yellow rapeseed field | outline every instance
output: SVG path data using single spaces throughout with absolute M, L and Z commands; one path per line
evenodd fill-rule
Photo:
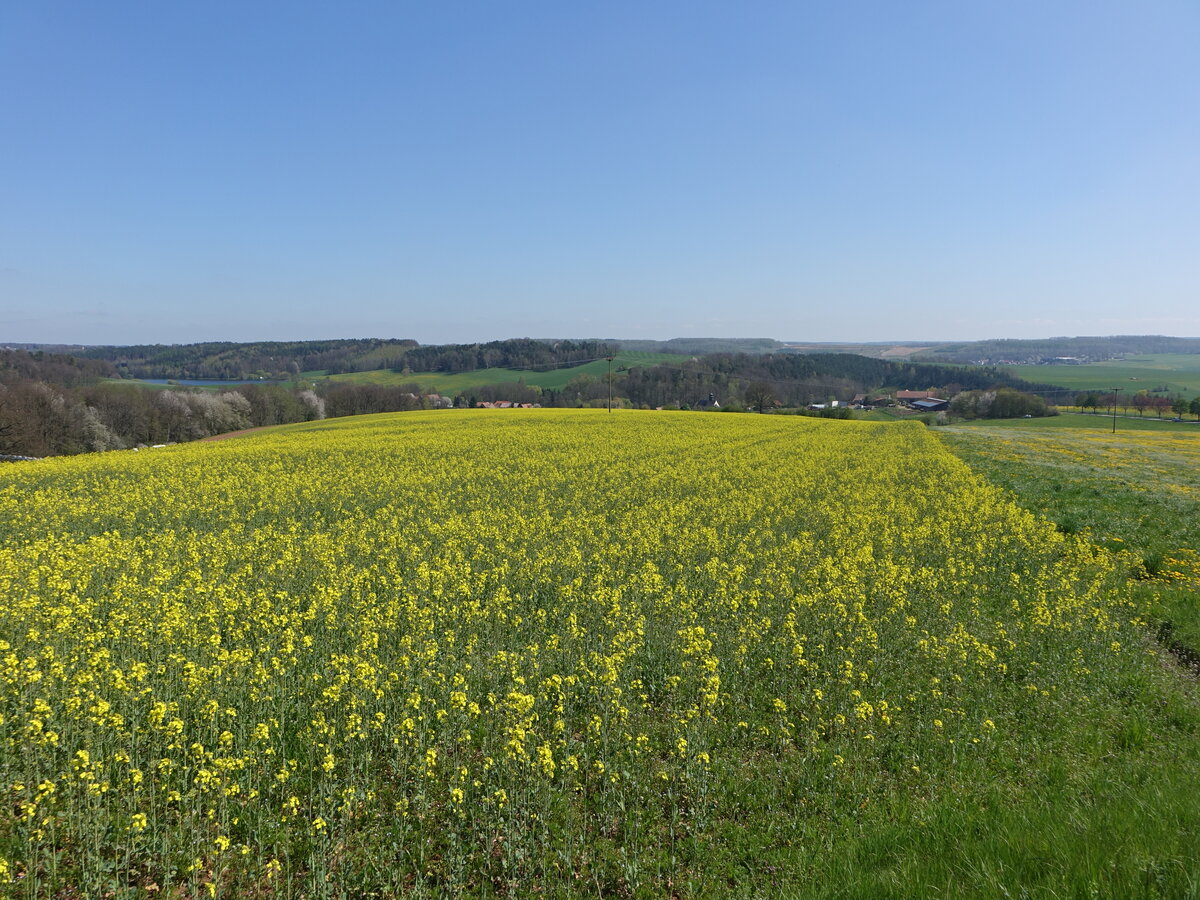
M 1013 754 L 1035 730 L 1086 707 L 1098 678 L 1150 664 L 1111 557 L 1019 510 L 945 451 L 919 425 L 830 422 L 779 416 L 538 410 L 401 414 L 317 423 L 222 442 L 41 461 L 0 469 L 0 882 L 15 894 L 86 896 L 386 896 L 572 883 L 604 868 L 635 893 L 720 850 L 724 825 L 738 819 L 738 791 L 784 760 L 800 786 L 777 801 L 779 816 L 816 822 L 855 814 L 874 784 L 919 799 L 962 767 Z

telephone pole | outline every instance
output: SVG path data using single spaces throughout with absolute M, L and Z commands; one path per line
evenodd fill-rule
M 612 393 L 611 370 L 611 364 L 613 360 L 613 356 L 606 357 L 607 363 L 608 399 L 608 411 L 611 415 L 612 407 Z
M 1113 388 L 1113 416 L 1112 433 L 1116 434 L 1117 414 L 1117 406 L 1119 398 L 1117 396 L 1122 389 L 1120 388 Z

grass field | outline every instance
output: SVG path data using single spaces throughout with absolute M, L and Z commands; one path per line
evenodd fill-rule
M 546 389 L 561 390 L 568 382 L 585 374 L 598 380 L 604 378 L 609 365 L 604 359 L 581 365 L 544 371 L 534 371 L 496 368 L 453 374 L 434 372 L 419 372 L 404 374 L 390 370 L 383 370 L 328 376 L 332 381 L 378 384 L 401 384 L 418 383 L 426 390 L 450 395 L 487 385 L 523 380 L 526 384 Z M 661 364 L 679 364 L 690 357 L 672 354 L 630 351 L 616 353 L 611 367 L 614 373 L 623 368 Z
M 1155 354 L 1079 365 L 1035 365 L 1006 367 L 1012 374 L 1033 382 L 1055 384 L 1075 390 L 1108 390 L 1119 388 L 1128 393 L 1165 387 L 1168 392 L 1190 398 L 1200 394 L 1200 354 Z
M 1098 433 L 1111 433 L 1113 429 L 1113 419 L 1111 415 L 1100 414 L 1063 412 L 1058 415 L 1026 419 L 982 419 L 955 423 L 955 427 L 974 428 L 1075 430 Z M 1191 435 L 1200 441 L 1200 426 L 1189 416 L 1184 422 L 1176 423 L 1167 418 L 1158 418 L 1152 415 L 1142 416 L 1118 414 L 1116 421 L 1117 434 L 1128 431 L 1141 432 L 1147 431 L 1166 432 L 1182 435 Z
M 53 459 L 0 469 L 0 833 L 0 885 L 12 897 L 281 897 L 520 896 L 663 897 L 1194 896 L 1200 892 L 1200 699 L 1156 649 L 1128 581 L 1131 559 L 1025 512 L 944 449 L 933 431 L 913 423 L 830 422 L 786 416 L 532 410 L 502 416 L 463 412 L 392 414 L 287 426 L 216 443 Z M 1146 457 L 1143 482 L 1175 470 L 1174 447 Z M 984 441 L 999 430 L 975 429 L 962 439 Z

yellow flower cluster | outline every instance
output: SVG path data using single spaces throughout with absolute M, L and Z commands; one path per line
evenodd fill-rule
M 324 847 L 370 844 L 369 835 L 452 833 L 458 846 L 509 847 L 544 821 L 603 821 L 685 798 L 692 828 L 718 770 L 767 753 L 788 753 L 822 779 L 876 765 L 920 772 L 952 758 L 936 748 L 1002 739 L 1011 713 L 997 693 L 1012 684 L 1025 703 L 1051 697 L 1127 645 L 1116 570 L 1104 556 L 1011 505 L 916 427 L 778 417 L 544 410 L 496 418 L 469 413 L 406 414 L 312 424 L 226 442 L 44 461 L 0 471 L 0 856 L 4 872 L 32 872 L 57 849 L 74 860 L 76 879 L 105 878 L 117 834 L 134 862 L 178 883 L 228 884 L 236 871 L 258 885 L 295 866 L 317 879 Z

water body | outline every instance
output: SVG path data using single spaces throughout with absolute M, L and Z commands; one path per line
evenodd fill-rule
M 149 384 L 188 386 L 234 386 L 248 384 L 280 384 L 284 382 L 262 379 L 230 380 L 177 379 L 137 379 L 138 381 Z

